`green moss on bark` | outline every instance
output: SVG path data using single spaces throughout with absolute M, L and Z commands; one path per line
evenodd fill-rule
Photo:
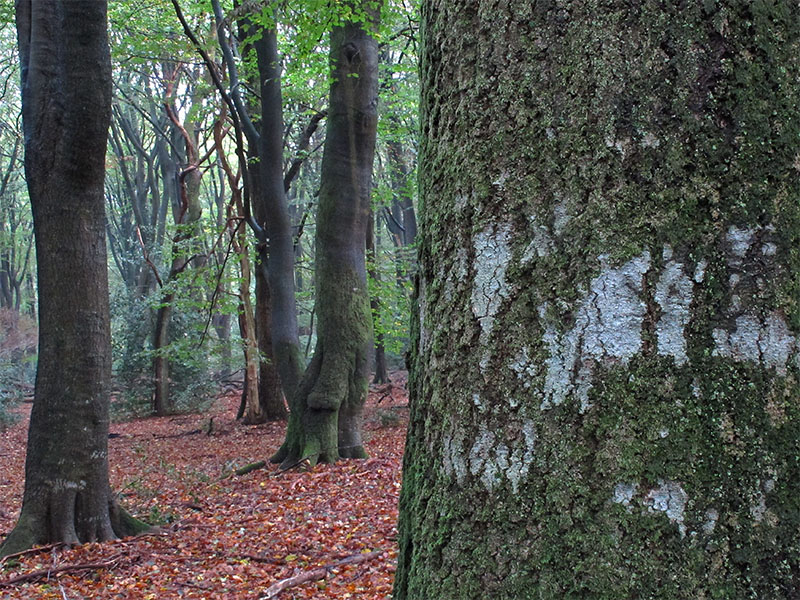
M 794 598 L 800 591 L 799 502 L 791 490 L 800 475 L 798 384 L 799 180 L 800 24 L 786 3 L 688 3 L 468 2 L 424 2 L 419 303 L 410 381 L 412 404 L 402 495 L 396 598 Z M 493 271 L 493 287 L 481 283 L 481 235 L 509 231 L 507 265 Z M 487 333 L 485 303 L 475 302 L 475 289 L 504 289 Z

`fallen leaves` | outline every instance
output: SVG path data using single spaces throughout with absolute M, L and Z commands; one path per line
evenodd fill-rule
M 109 439 L 112 488 L 120 491 L 121 502 L 138 516 L 161 527 L 156 533 L 103 544 L 86 544 L 70 549 L 56 547 L 14 557 L 0 566 L 0 581 L 22 578 L 2 589 L 2 598 L 28 599 L 99 598 L 187 599 L 336 598 L 380 599 L 390 597 L 396 558 L 396 518 L 406 418 L 387 426 L 376 414 L 376 394 L 368 402 L 364 432 L 371 459 L 316 466 L 307 472 L 281 472 L 271 465 L 241 475 L 229 474 L 270 456 L 283 440 L 283 424 L 245 426 L 233 421 L 239 396 L 222 397 L 208 414 L 146 419 L 112 425 L 112 431 L 121 435 Z M 0 469 L 0 539 L 11 530 L 19 513 L 24 470 L 25 421 L 0 434 L 0 454 L 6 455 Z M 382 410 L 388 406 L 405 417 L 405 397 L 395 389 L 393 395 L 380 397 Z M 202 427 L 213 416 L 215 425 L 211 435 L 179 435 Z

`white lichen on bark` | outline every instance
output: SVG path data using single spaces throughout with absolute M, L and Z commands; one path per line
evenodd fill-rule
M 727 265 L 730 271 L 728 282 L 731 295 L 731 305 L 726 316 L 735 323 L 735 328 L 717 327 L 711 332 L 715 344 L 713 355 L 738 361 L 749 361 L 771 368 L 775 368 L 778 375 L 785 375 L 787 371 L 787 364 L 798 347 L 797 337 L 790 330 L 783 315 L 776 310 L 765 314 L 742 304 L 743 293 L 738 290 L 742 280 L 738 272 L 751 249 L 764 234 L 770 235 L 776 229 L 771 224 L 761 228 L 741 228 L 734 226 L 729 227 L 726 234 L 726 240 L 729 250 Z M 772 257 L 778 248 L 771 241 L 761 245 L 761 254 L 765 257 Z
M 480 345 L 486 349 L 494 324 L 495 318 L 503 302 L 509 296 L 509 286 L 505 275 L 511 256 L 510 242 L 511 238 L 511 228 L 509 224 L 500 224 L 495 226 L 491 226 L 477 233 L 472 241 L 475 255 L 473 265 L 475 270 L 471 298 L 472 313 L 478 321 L 481 329 L 480 338 Z M 490 353 L 488 347 L 483 353 L 480 363 L 481 372 L 485 372 L 490 358 Z
M 736 318 L 736 326 L 731 332 L 721 328 L 715 328 L 712 333 L 715 344 L 714 355 L 740 361 L 749 361 L 760 364 L 768 368 L 775 368 L 778 374 L 785 375 L 787 371 L 787 363 L 797 347 L 796 337 L 790 331 L 782 315 L 773 311 L 762 320 L 754 315 L 746 314 Z
M 703 533 L 707 535 L 711 535 L 714 531 L 717 523 L 719 519 L 719 512 L 715 508 L 711 508 L 706 511 L 705 515 L 705 519 L 702 525 L 702 529 Z
M 570 395 L 577 394 L 583 411 L 590 409 L 588 394 L 591 387 L 593 365 L 601 361 L 625 364 L 640 350 L 642 343 L 642 323 L 646 313 L 646 305 L 642 296 L 644 275 L 650 267 L 651 259 L 648 251 L 616 268 L 605 265 L 600 275 L 594 278 L 579 304 L 574 325 L 566 333 L 559 333 L 554 323 L 545 322 L 543 340 L 551 354 L 545 361 L 547 370 L 544 386 L 544 400 L 540 406 L 544 409 L 561 404 Z M 539 310 L 540 316 L 546 314 L 546 305 Z M 601 263 L 605 263 L 605 257 L 600 257 Z
M 499 434 L 489 429 L 485 424 L 481 425 L 472 443 L 468 443 L 465 431 L 458 426 L 443 438 L 443 472 L 449 476 L 453 476 L 459 485 L 464 485 L 470 477 L 478 482 L 490 492 L 503 483 L 504 479 L 508 481 L 513 492 L 517 493 L 521 484 L 527 476 L 533 459 L 537 436 L 534 423 L 526 418 L 519 426 L 519 434 L 511 439 L 505 439 L 505 433 Z
M 683 264 L 669 259 L 664 268 L 656 285 L 654 298 L 661 310 L 661 315 L 656 325 L 657 346 L 659 355 L 672 356 L 678 365 L 685 364 L 688 360 L 684 330 L 690 319 L 690 306 L 692 301 L 693 283 L 685 273 Z M 671 249 L 667 246 L 664 253 L 671 257 Z
M 624 505 L 629 511 L 632 510 L 631 503 L 638 489 L 638 485 L 635 483 L 620 482 L 615 486 L 611 500 L 615 503 Z
M 726 240 L 730 247 L 731 253 L 735 258 L 740 259 L 744 258 L 754 240 L 756 232 L 756 228 L 740 228 L 736 226 L 729 226 L 726 236 Z
M 561 198 L 553 207 L 553 231 L 556 236 L 560 237 L 571 219 L 568 209 L 567 198 Z
M 507 224 L 502 224 L 495 227 L 489 227 L 476 234 L 473 241 L 475 255 L 474 262 L 475 273 L 471 298 L 473 315 L 478 319 L 481 329 L 481 339 L 484 343 L 488 338 L 493 328 L 495 317 L 504 299 L 508 296 L 509 290 L 505 275 L 510 256 L 511 227 Z
M 650 511 L 657 512 L 663 512 L 671 522 L 677 524 L 679 532 L 682 538 L 686 535 L 685 514 L 686 507 L 688 500 L 688 495 L 682 487 L 676 482 L 668 480 L 658 480 L 658 487 L 650 490 L 643 500 Z
M 522 347 L 517 353 L 513 360 L 509 363 L 509 367 L 515 374 L 517 378 L 522 384 L 525 389 L 529 389 L 538 373 L 538 369 L 529 356 L 529 352 L 527 347 Z

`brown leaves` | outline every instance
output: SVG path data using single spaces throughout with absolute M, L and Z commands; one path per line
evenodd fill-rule
M 162 525 L 160 533 L 103 544 L 87 544 L 71 549 L 58 548 L 17 557 L 0 567 L 0 581 L 48 569 L 51 575 L 3 588 L 3 598 L 107 598 L 176 599 L 180 598 L 257 599 L 266 597 L 271 587 L 276 598 L 355 598 L 367 600 L 390 597 L 396 554 L 396 519 L 405 421 L 384 428 L 375 414 L 376 395 L 368 403 L 365 435 L 371 459 L 316 466 L 308 472 L 279 472 L 271 465 L 241 476 L 220 477 L 270 456 L 283 439 L 283 424 L 244 426 L 233 420 L 239 397 L 223 397 L 209 414 L 147 419 L 112 425 L 112 430 L 123 435 L 109 440 L 112 487 L 120 493 L 122 503 L 142 519 Z M 7 518 L 0 514 L 0 539 L 13 528 L 21 502 L 26 420 L 0 436 L 0 455 L 7 455 L 0 466 L 0 503 Z M 213 435 L 170 436 L 199 427 L 212 415 L 216 421 Z M 383 398 L 381 408 L 406 402 L 396 390 L 392 398 Z M 293 584 L 280 590 L 275 587 L 289 581 Z

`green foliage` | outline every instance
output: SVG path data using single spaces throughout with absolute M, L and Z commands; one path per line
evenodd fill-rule
M 408 345 L 408 317 L 410 308 L 411 284 L 407 276 L 409 264 L 404 258 L 408 253 L 409 248 L 393 254 L 390 249 L 378 249 L 376 261 L 369 265 L 370 274 L 368 281 L 370 297 L 378 299 L 377 309 L 373 309 L 372 314 L 375 337 L 382 334 L 384 347 L 387 354 L 394 357 L 396 362 L 402 362 L 401 358 Z
M 36 366 L 36 324 L 28 317 L 8 309 L 0 309 L 0 431 L 17 420 L 11 409 L 33 390 Z
M 120 391 L 111 408 L 118 418 L 148 414 L 150 410 L 153 390 L 153 360 L 156 356 L 152 338 L 156 314 L 167 294 L 174 294 L 168 345 L 160 351 L 169 358 L 171 387 L 177 412 L 201 411 L 208 407 L 217 392 L 217 383 L 213 374 L 228 371 L 233 367 L 225 341 L 219 339 L 209 321 L 210 310 L 218 315 L 235 313 L 236 307 L 230 295 L 222 293 L 215 296 L 213 309 L 208 289 L 215 289 L 219 272 L 214 265 L 187 270 L 155 292 L 144 298 L 124 292 L 112 296 L 112 329 L 114 370 Z M 228 274 L 222 282 L 231 288 L 235 283 Z

